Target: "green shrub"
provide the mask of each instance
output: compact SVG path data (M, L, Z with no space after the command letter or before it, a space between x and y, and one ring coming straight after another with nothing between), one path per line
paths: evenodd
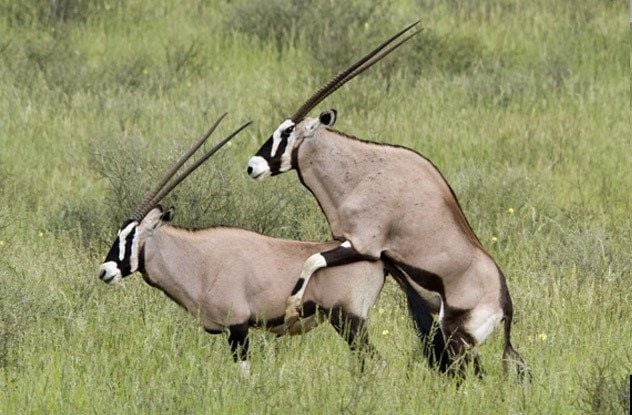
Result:
M314 201L305 205L306 191L282 178L272 184L276 193L273 197L266 187L252 182L244 174L243 167L234 160L235 154L228 145L223 151L215 155L170 193L161 203L165 208L174 207L176 212L175 223L180 226L197 228L224 225L247 228L261 233L292 238L321 238L329 232ZM62 208L62 213L57 213L53 216L63 221L59 228L78 229L90 229L82 234L86 245L103 246L108 244L113 233L132 212L168 169L191 144L192 139L180 139L175 143L154 143L150 148L141 137L121 133L106 140L94 140L91 145L92 158L90 164L96 174L106 181L105 198L95 206L90 203L75 203ZM315 220L311 228L304 223ZM219 133L217 137L209 141L219 140ZM314 232L315 225L319 232Z
M580 394L576 403L577 409L586 414L618 414L629 413L630 409L630 399L629 382L627 374L622 376L615 368L624 362L615 362L611 360L595 364L592 368L588 369L581 382L580 387Z
M10 26L48 26L70 22L85 22L102 14L121 7L125 2L121 0L31 0L22 1L0 0L0 14L6 19Z
M385 69L381 69L381 73L391 73L399 68L416 78L421 77L430 78L439 74L451 76L462 74L469 71L484 60L489 58L482 43L476 36L459 34L445 33L441 34L427 26L423 31L410 41L410 44L402 47L402 51L396 55L388 58Z
M301 0L272 0L257 0L245 2L239 2L234 5L227 21L227 27L266 42L274 42L281 57L285 47L299 47L309 53L317 67L327 74L336 71L364 50L364 45L376 39L380 39L383 32L384 17L391 6L393 1L370 2L355 0L347 2L338 2L331 0L319 0L312 2ZM293 61L287 64L298 64Z

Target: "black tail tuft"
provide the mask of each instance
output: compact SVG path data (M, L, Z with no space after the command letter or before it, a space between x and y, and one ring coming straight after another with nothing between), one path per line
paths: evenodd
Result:
M447 372L451 362L446 351L446 346L442 331L435 323L429 308L426 302L414 289L408 282L404 280L402 285L407 295L409 311L413 320L416 331L422 343L423 353L427 358L430 365L442 372Z
M518 352L512 347L510 336L512 318L511 314L504 316L504 335L503 364L503 369L505 373L509 373L509 363L511 362L515 363L519 380L529 382L532 380L530 370L528 366Z
M506 279L500 268L497 268L499 273L501 285L501 304L504 314L504 338L503 361L503 368L506 374L509 370L509 363L514 362L517 368L517 372L520 379L530 381L531 377L530 371L528 366L518 352L513 347L511 343L511 328L513 316L513 305L506 282Z

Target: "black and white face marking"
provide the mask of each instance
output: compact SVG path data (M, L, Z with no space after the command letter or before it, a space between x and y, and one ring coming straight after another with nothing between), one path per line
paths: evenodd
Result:
M144 269L144 257L141 248L141 239L143 247L148 237L151 237L155 229L159 227L164 223L169 222L173 219L173 208L165 211L158 205L145 215L140 223L137 221L129 220L123 223L117 234L117 237L106 257L99 269L99 278L107 283L112 283L117 282L135 272Z
M250 177L257 180L261 180L269 176L273 176L288 171L292 168L292 152L296 139L295 123L288 119L281 124L255 155L249 160L247 170Z
M330 127L335 123L337 116L337 112L334 108L320 114L318 119L309 118L302 121L298 124L289 119L285 120L252 158L249 160L247 170L250 177L257 180L261 180L269 176L273 176L291 170L294 166L292 158L292 153L301 143L306 138L313 136L318 129L322 127Z
M108 284L116 282L138 270L139 264L139 239L140 233L137 221L130 221L125 223L119 230L115 241L99 269L99 278Z

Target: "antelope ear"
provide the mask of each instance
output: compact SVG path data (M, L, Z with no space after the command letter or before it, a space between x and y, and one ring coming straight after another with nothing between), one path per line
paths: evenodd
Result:
M157 206L151 209L147 214L141 221L138 228L147 229L153 229L160 225L163 214L163 210L161 206L157 204Z
M170 207L169 209L161 214L160 219L162 222L167 223L172 221L175 212L175 208L174 207Z
M337 111L333 108L328 111L326 111L322 112L319 116L319 122L323 125L329 127L334 125L336 121L337 117Z

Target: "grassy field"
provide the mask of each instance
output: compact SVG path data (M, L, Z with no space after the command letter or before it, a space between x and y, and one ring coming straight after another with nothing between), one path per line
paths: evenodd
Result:
M228 413L335 413L514 414L623 413L629 407L627 377L632 371L632 181L630 37L625 0L503 0L331 1L214 1L68 0L19 2L0 0L0 413ZM433 160L452 185L476 233L504 270L515 305L514 344L531 366L534 379L528 387L502 375L500 330L481 349L485 378L469 377L458 389L454 379L433 373L421 359L402 293L389 279L372 314L369 333L389 368L360 375L345 345L327 325L303 336L278 340L256 331L252 339L253 378L244 381L233 366L225 336L207 336L192 318L135 274L115 289L97 280L96 273L120 225L161 171L224 110L231 113L219 132L223 134L250 118L256 123L165 200L177 208L176 224L200 227L227 223L276 236L325 241L330 233L315 201L293 173L257 185L246 176L245 162L282 120L326 78L389 34L419 16L426 30L390 60L339 91L313 112L334 106L339 112L337 129L368 139L413 147Z

